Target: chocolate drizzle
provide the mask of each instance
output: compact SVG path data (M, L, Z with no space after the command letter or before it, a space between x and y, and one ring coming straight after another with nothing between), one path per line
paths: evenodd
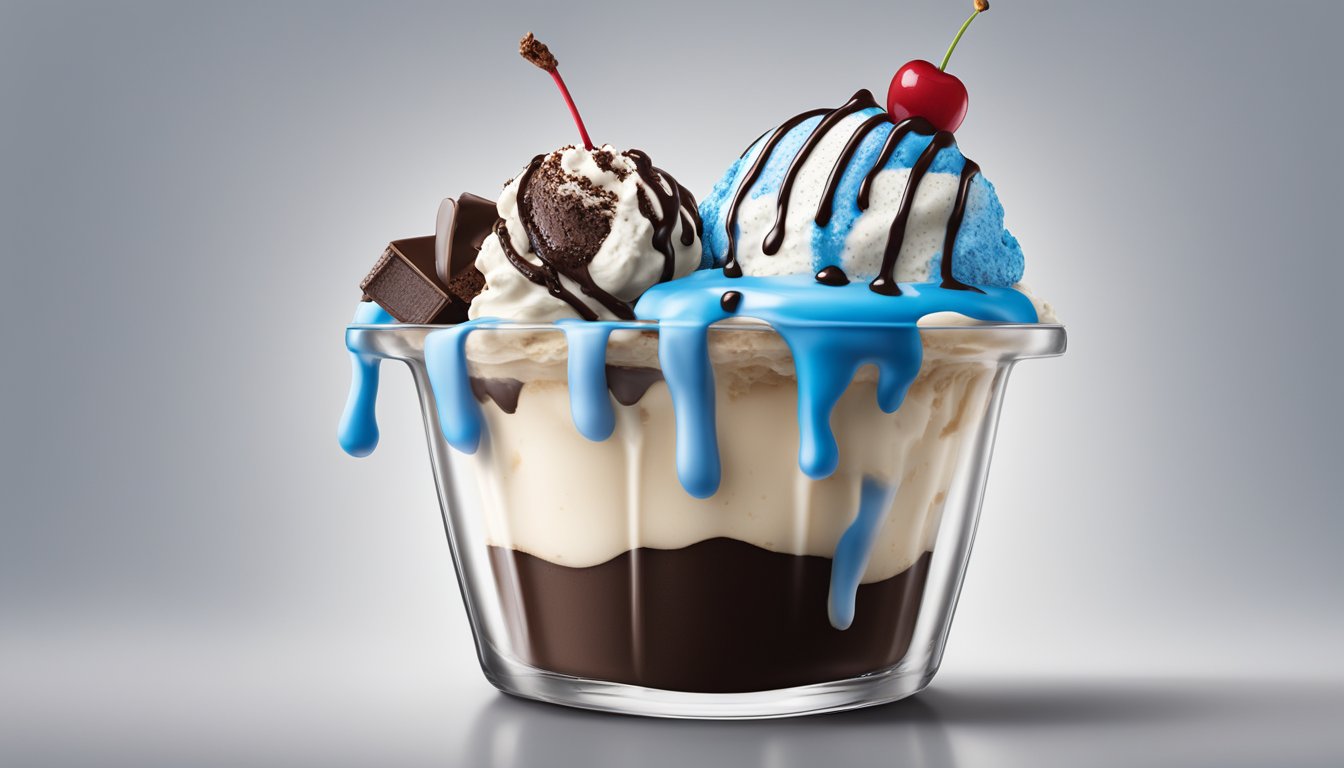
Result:
M551 295L566 302L585 320L595 320L599 317L584 302L563 286L553 265L547 264L544 260L541 267L534 265L521 256L514 247L504 219L496 221L494 231L500 242L506 258L522 275L535 284L545 287Z
M814 220L817 226L825 227L829 224L833 211L836 193L841 180L853 156L862 142L875 127L888 121L887 115L883 113L872 116L859 127L847 142L832 169L820 201Z
M777 197L775 223L762 241L762 252L772 256L781 249L785 235L786 216L793 186L809 156L830 130L849 116L878 106L869 90L860 90L845 104L834 110L810 110L789 119L751 144L742 157L765 136L769 137L737 187L725 217L726 245L723 270L726 277L740 277L744 274L737 258L738 217L741 204L759 179L775 148L789 132L808 119L824 115L793 158L781 181ZM910 134L933 137L911 169L898 211L890 229L880 271L869 287L876 292L893 296L901 293L894 276L897 259L904 243L907 226L917 189L941 150L956 146L955 138L950 132L938 130L925 119L914 116L893 126L875 160L859 186L856 202L861 212L868 209L875 180L890 161L902 140ZM869 117L856 128L842 149L828 176L814 219L816 226L830 225L841 180L865 138L881 124L892 122L888 113L880 112ZM980 167L967 158L960 177L955 204L947 224L941 267L941 286L951 289L977 291L953 277L953 250L964 215L971 183ZM817 274L817 281L830 285L843 285L849 280L838 267L828 267Z
M793 187L799 174L813 150L833 127L848 116L863 109L877 106L870 92L865 89L855 93L848 102L824 117L812 132L792 160L781 182L777 197L776 221L763 240L763 252L768 255L775 255L781 246L784 238L788 205Z
M534 264L522 255L514 245L503 218L497 221L494 230L509 263L531 282L546 288L551 295L567 303L582 319L599 320L598 314L562 283L561 276L577 283L582 293L596 301L619 319L628 320L635 317L632 305L603 290L592 278L588 266L593 254L586 254L586 258L575 258L572 254L552 253L546 239L538 236L538 222L532 208L529 192L534 175L547 159L546 155L536 155L517 181L517 202L520 220L528 239L531 252L541 264ZM638 149L624 153L635 163L638 175L657 200L658 215L653 214L651 201L644 213L653 226L653 246L666 257L659 282L670 280L674 276L676 252L671 239L678 223L682 225L681 243L688 247L704 232L695 198L667 173L653 166L647 155ZM602 156L595 152L594 157L599 166L611 171L609 158L604 162ZM641 209L645 201L641 195Z
M740 305L742 298L742 294L737 291L726 291L721 295L720 302L720 306L725 312L734 313Z
M703 236L703 222L698 210L698 205L690 192L683 187L679 187L684 218L689 220L683 224L684 228L681 239L683 245L689 246L694 243L695 239ZM686 223L692 224L694 229L694 235L692 235L690 227L686 226Z
M951 133L941 131L936 133L928 145L920 155L911 169L898 211L892 223L887 240L881 268L877 276L870 284L871 290L886 295L901 295L901 290L894 277L895 265L904 241L910 212L920 183L932 164L938 152L955 144ZM950 262L950 257L943 260Z
M841 286L849 284L850 281L844 271L839 267L833 265L825 267L815 275L815 279L819 283L830 286Z
M941 266L941 283L943 287L961 290L968 290L983 294L981 289L960 282L953 276L952 259L957 235L963 220L971 182L980 169L974 161L967 159L960 175L959 186L954 207L950 216L945 236Z
M767 135L771 133L771 130L767 130L761 134L746 147L739 156L739 160L745 157L753 146Z
M725 255L724 274L729 277L739 277L743 274L736 258L736 225L738 210L743 200L762 172L774 148L790 130L808 119L826 114L832 110L816 109L795 116L781 124L770 136L748 171L746 176L738 188L729 207L726 218L727 245Z
M876 178L890 160L896 148L906 135L913 133L920 135L930 135L937 132L926 119L916 117L905 120L895 125L889 134L874 164L861 183L857 199L859 210L867 210L869 203L872 186Z
M623 154L634 161L639 177L653 193L658 202L659 216L646 216L653 227L652 244L665 256L664 265L659 282L669 281L674 276L676 253L671 238L679 222L683 225L681 243L686 246L693 244L695 235L702 231L698 210L693 197L668 174L653 166L650 157L641 150L631 149Z
M586 262L563 268L550 258L547 249L536 235L530 204L527 199L527 191L533 175L545 159L545 155L537 155L530 163L518 182L517 199L521 222L527 234L532 252L541 263L540 268L530 263L514 248L503 219L496 223L495 233L499 238L507 259L522 274L534 283L546 287L550 294L566 302L585 320L596 320L599 316L581 300L565 287L560 280L561 274L577 283L584 294L593 298L620 319L634 319L632 306L603 290L591 279Z

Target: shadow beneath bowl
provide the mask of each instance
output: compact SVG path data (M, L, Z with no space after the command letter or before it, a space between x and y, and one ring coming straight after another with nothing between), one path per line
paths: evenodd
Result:
M882 754L883 764L916 767L952 765L951 745L933 710L916 697L878 708L884 714L879 721L846 715L755 721L705 721L669 720L598 713L519 699L501 694L479 713L470 732L462 765L502 768L545 765L602 768L620 766L695 768L721 765L799 768L855 763Z
M620 766L694 768L719 765L801 768L876 764L917 768L958 765L955 745L1006 735L1019 747L1023 738L1038 743L1044 732L1067 733L1071 745L1096 737L1092 749L1123 735L1125 741L1138 734L1184 732L1197 741L1222 730L1317 720L1328 713L1344 714L1344 693L1338 686L1272 682L1165 679L1126 680L1077 678L1039 681L1024 677L1020 680L953 678L916 696L882 706L821 716L761 721L679 721L595 713L500 695L478 713L469 734L462 764L494 768L533 766Z

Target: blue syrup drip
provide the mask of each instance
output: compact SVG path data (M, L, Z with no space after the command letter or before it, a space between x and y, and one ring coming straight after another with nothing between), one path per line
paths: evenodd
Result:
M425 363L436 403L440 427L446 441L457 450L472 455L479 447L483 430L483 417L471 386L465 351L468 335L476 330L509 327L510 322L493 318L480 318L429 333L425 341ZM620 329L647 329L646 325L625 321L599 321L561 320L556 323L566 335L568 346L568 370L571 416L579 432L591 441L607 440L615 430L615 417L606 380L606 347L611 332Z
M828 599L828 615L833 628L846 630L853 622L858 587L868 563L876 537L894 498L897 486L888 486L869 476L864 476L861 485L859 509L856 517L842 535L834 552Z
M474 454L479 447L482 434L483 417L471 387L465 349L469 334L476 329L494 327L504 323L488 319L477 319L429 333L425 339L424 352L426 368L435 398L440 427L446 442L454 448L466 454Z
M606 379L606 350L609 337L613 329L612 324L573 320L560 323L568 343L568 373L571 415L577 429L587 439L598 442L608 439L615 430L615 414Z
M659 362L673 402L676 431L676 465L680 482L688 493L697 498L708 498L717 491L722 477L716 430L716 407L713 375L708 363L708 324L725 316L716 297L713 303L719 315L708 322L659 321Z
M358 353L351 349L352 369L352 384L338 428L338 440L343 450L352 456L363 457L371 454L380 440L375 411L379 379L379 360L372 356ZM381 307L373 302L360 302L351 324L358 325L390 324L396 321Z

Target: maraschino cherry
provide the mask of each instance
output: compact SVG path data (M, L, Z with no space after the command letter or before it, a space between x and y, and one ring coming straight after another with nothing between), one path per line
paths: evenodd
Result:
M961 27L948 49L940 65L936 66L926 60L917 60L906 63L897 72L890 83L887 99L887 109L893 120L898 122L913 117L925 118L938 130L953 132L962 124L968 109L968 95L964 84L956 77L945 71L953 52L966 30L979 14L990 9L987 0L974 0L974 11Z

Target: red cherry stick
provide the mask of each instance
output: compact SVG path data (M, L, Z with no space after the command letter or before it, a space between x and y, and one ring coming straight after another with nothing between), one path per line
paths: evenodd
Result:
M530 31L520 40L519 49L520 55L531 63L549 73L559 89L577 127L586 149L591 151L594 147L575 103L562 77L558 71L558 61L545 44L538 41Z
M954 38L945 55L939 67L939 71L946 71L949 62L953 52L964 34L975 19L979 14L988 10L990 6L988 0L974 0L973 6L974 8L973 12L970 16L963 24Z
M551 69L550 74L557 85L577 127L586 149L591 150L595 147L590 138L580 114L560 74L557 69Z

